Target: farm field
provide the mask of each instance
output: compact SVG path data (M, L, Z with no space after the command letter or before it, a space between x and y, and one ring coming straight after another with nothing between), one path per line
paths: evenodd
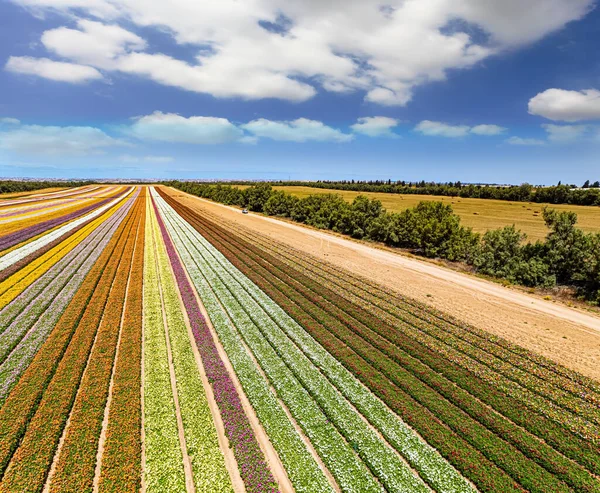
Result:
M374 276L367 278L276 236L275 221L245 216L246 226L230 209L191 198L166 187L100 185L0 201L0 491L5 492L356 492L600 492L600 382L567 361L564 365L529 347L457 318L414 297L394 290Z
M386 209L391 212L398 212L415 206L421 201L439 201L451 205L455 213L459 215L462 223L477 232L484 233L489 230L496 229L513 224L527 234L527 239L531 241L542 240L548 232L541 214L542 209L545 204L534 203L512 202L497 200L434 196L428 195L409 195L320 189L301 186L277 186L273 189L282 190L301 198L312 194L325 193L333 193L341 195L346 201L351 202L357 195L365 195L372 199L380 200ZM583 206L558 204L546 205L561 211L566 210L576 212L578 216L578 227L589 232L600 232L600 208ZM238 188L246 188L245 185Z
M64 188L57 187L53 188L38 189L30 191L18 192L6 193L0 194L0 200L11 199L22 197L29 197L41 195L50 194L64 190Z

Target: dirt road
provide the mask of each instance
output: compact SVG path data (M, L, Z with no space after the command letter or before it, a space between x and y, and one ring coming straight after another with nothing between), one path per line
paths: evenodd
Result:
M217 215L224 221L239 224L360 275L368 277L389 288L428 304L488 332L498 335L591 377L600 379L600 318L580 310L571 308L423 261L298 225L254 214L244 215L237 209L194 197L172 189L164 189L170 194L179 198L185 205Z

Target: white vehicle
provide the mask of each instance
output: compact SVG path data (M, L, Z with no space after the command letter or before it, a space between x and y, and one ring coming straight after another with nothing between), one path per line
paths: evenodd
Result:
M248 210L247 209L243 209L242 212L244 214L248 214Z

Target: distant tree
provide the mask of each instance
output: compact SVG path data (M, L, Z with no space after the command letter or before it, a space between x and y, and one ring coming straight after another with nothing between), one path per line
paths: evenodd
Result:
M354 200L349 208L345 208L339 221L335 226L334 229L344 234L348 234L356 238L362 238L366 235L367 229L373 220L385 212L379 200L372 200L365 196L359 195Z
M582 187L582 188L586 189L590 187L590 180L586 180Z
M289 217L296 204L299 200L297 197L282 191L274 191L266 202L263 207L264 212L269 215Z
M590 260L592 236L575 227L577 220L577 214L570 211L559 211L552 209L544 208L543 215L546 225L551 231L547 236L545 244L545 260L549 267L551 273L555 274L558 282L568 284L582 280L585 275L586 268Z
M594 188L600 188L600 181L595 181L591 186Z
M270 184L266 183L261 183L250 187L243 191L245 199L245 204L250 210L258 212L262 212L265 204L268 200L273 192Z

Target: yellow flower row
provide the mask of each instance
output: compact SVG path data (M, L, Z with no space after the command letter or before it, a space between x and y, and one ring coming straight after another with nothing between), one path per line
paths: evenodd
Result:
M88 235L103 222L113 215L116 211L124 205L126 201L122 201L63 242L48 251L19 271L0 283L0 309L3 308L20 294L23 290L46 272L79 244Z
M2 236L7 235L19 230L39 223L43 221L51 220L61 216L65 216L86 206L96 204L108 197L114 197L123 190L123 186L111 187L107 188L105 193L100 196L87 197L86 194L82 195L78 195L75 197L82 199L71 206L66 208L55 208L44 211L35 211L40 213L33 216L29 215L25 215L21 220L6 224L2 226ZM97 189L89 193L98 194ZM2 252L3 255L8 252Z

